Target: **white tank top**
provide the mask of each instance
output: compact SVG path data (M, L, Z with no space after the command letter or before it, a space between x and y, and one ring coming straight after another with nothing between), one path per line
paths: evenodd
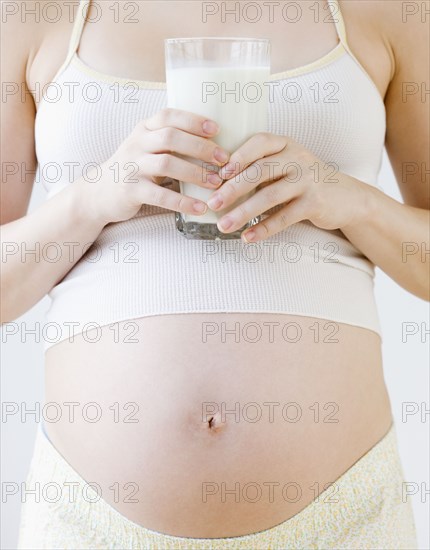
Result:
M46 347L80 332L126 320L155 315L203 312L281 313L314 317L365 328L381 334L373 291L375 266L338 231L322 230L307 221L301 222L260 243L246 244L241 241L189 241L177 231L173 212L145 204L136 216L127 221L107 225L87 253L50 292L51 304L45 318L52 329ZM268 131L292 137L324 161L337 164L338 170L375 187L381 163L385 134L385 108L378 89L350 50L337 1L329 1L339 38L339 44L322 58L299 68L272 75L274 99L269 106ZM81 0L70 43L68 56L52 82L46 89L37 114L35 130L38 174L50 197L83 175L94 163L101 164L111 156L140 120L150 117L166 105L165 83L132 80L103 74L91 68L79 59L77 51L90 0Z

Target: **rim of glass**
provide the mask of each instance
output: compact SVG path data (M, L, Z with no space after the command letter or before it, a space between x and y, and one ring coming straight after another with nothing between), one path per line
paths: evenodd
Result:
M166 43L188 42L203 41L232 41L253 42L262 42L269 43L271 39L261 38L237 37L193 37L191 38L171 38L163 40Z

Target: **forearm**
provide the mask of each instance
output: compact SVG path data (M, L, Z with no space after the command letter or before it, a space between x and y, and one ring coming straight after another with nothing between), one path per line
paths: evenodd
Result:
M2 250L1 281L1 322L9 322L21 315L35 304L59 282L78 261L102 230L104 223L92 215L91 209L87 207L86 183L78 180L42 205L29 215L2 226L1 231Z
M361 213L358 219L351 225L342 228L343 234L376 265L406 290L423 299L429 300L429 265L430 255L425 252L429 250L430 215L429 211L402 204L375 188L359 182L363 186L362 203L357 206Z

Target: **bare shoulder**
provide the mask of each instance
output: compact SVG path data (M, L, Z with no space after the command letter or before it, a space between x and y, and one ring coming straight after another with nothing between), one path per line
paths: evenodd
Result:
M424 82L430 78L430 0L422 1L379 0L369 7L370 17L374 17L375 21L386 44L391 49L394 63L393 81L403 81L408 80Z
M30 87L33 64L39 65L39 57L41 52L49 48L52 59L61 59L66 55L68 41L79 4L79 0L57 0L53 2L49 0L23 0L19 1L5 0L0 0L1 16L2 71L4 77L12 76L12 72L16 78L20 74Z
M79 0L57 0L53 3L52 0L23 0L19 1L11 0L0 0L1 17L2 40L12 43L16 47L23 49L35 47L50 33L58 31L60 27L64 30L68 24L73 22L79 4Z
M428 133L429 103L426 99L430 77L429 31L430 1L422 1L378 0L370 2L366 0L348 0L344 2L351 8L352 3L363 7L361 14L378 33L386 50L391 53L392 67L390 81L385 98L387 128L386 141L386 148L405 203L420 208L429 208L428 188L425 183L425 168L429 161Z
M394 25L398 28L403 27L405 23L416 24L420 23L428 25L429 17L430 0L413 0L409 1L397 0L339 0L339 4L342 12L346 11L367 19L369 22L373 21L378 24L382 24L390 27Z
M389 44L395 52L401 53L416 48L424 49L429 40L430 0L409 1L395 0L340 0L341 10L352 18L360 20L370 29L377 31Z
M1 16L1 44L2 70L3 76L7 76L9 72L9 66L18 64L22 65L23 61L26 62L38 39L38 26L36 22L30 23L26 23L22 8L30 7L30 2L12 2L8 0L0 0Z
M407 78L415 78L417 72L428 72L429 60L429 21L430 0L425 1L381 0L338 0L345 23L348 40L351 48L373 79L384 98L390 85L396 77Z

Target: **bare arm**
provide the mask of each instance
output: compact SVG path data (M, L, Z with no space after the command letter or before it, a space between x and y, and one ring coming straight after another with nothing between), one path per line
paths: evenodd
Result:
M387 115L387 129L386 146L405 204L401 204L376 189L368 188L362 222L342 229L351 242L401 286L421 298L429 300L429 256L430 217L429 136L430 102L428 91L430 86L429 29L419 12L413 16L402 13L402 2L385 2L380 13L382 30L391 46L395 62L394 73L385 100Z
M191 182L206 188L215 188L221 181L216 175L171 153L197 158L208 163L222 164L229 157L209 138L217 133L218 127L214 122L190 113L167 109L158 112L151 118L139 123L110 159L105 159L99 181L88 183L82 179L77 180L43 204L30 214L26 215L33 184L33 172L36 167L34 135L35 105L30 95L25 93L26 101L21 101L21 93L10 93L2 103L1 146L1 164L10 171L2 180L1 195L1 233L2 247L1 270L1 322L10 322L33 306L65 276L97 237L106 224L126 220L134 216L143 204L152 204L174 211L196 215L204 213L207 208L206 204L159 185L166 177ZM32 60L43 43L47 31L31 22L22 23L18 16L9 20L2 28L2 83L10 83L10 92L16 87L28 90L27 82ZM139 168L133 181L126 180L127 169L116 183L108 166L115 162L121 167L134 163ZM23 182L21 177L23 165L27 174ZM53 60L44 58L48 65ZM49 67L54 74L56 68ZM58 260L52 261L53 254ZM214 177L219 181L211 182Z
M68 272L84 251L84 245L96 238L103 226L101 222L85 216L83 209L78 207L77 200L81 186L72 187L46 203L30 215L26 214L32 190L36 162L34 142L34 124L36 109L31 96L27 93L22 97L21 90L28 91L26 79L29 58L36 46L38 30L29 23L24 24L12 17L8 22L2 25L2 81L8 93L2 97L1 150L2 180L1 185L1 225L2 256L1 273L1 322L7 322L22 314L36 303ZM53 263L46 260L45 245L53 242L58 243L62 253L58 262ZM64 244L71 241L78 243L71 261L70 250ZM36 250L36 254L25 254L26 250ZM28 38L33 30L33 44Z
M363 18L363 28L377 33L373 48L387 48L385 57L394 60L391 80L386 98L387 120L387 149L406 204L394 200L377 189L346 174L339 173L336 182L315 183L315 174L310 168L319 163L320 174L324 174L327 165L300 144L285 136L264 133L255 135L232 154L229 165L219 172L227 180L220 189L209 198L208 205L214 211L231 206L235 200L257 187L257 193L230 211L217 222L220 230L228 233L240 228L251 219L275 206L282 205L280 209L241 234L245 242L256 242L267 238L302 220L309 220L322 229L341 229L348 239L373 262L404 288L419 297L429 300L429 255L424 252L430 248L429 237L430 222L429 207L429 98L420 94L429 88L429 35L424 13L404 21L404 3L395 1L373 2L364 0L353 4L353 16ZM300 166L300 181L290 181L282 169L290 163ZM259 168L260 177L249 181L243 168L253 163ZM404 98L406 82L412 83L410 90L419 89L412 97ZM267 160L273 160L275 166L272 175L264 167ZM403 176L408 162L410 171L408 178ZM387 70L382 65L374 69L380 73Z

